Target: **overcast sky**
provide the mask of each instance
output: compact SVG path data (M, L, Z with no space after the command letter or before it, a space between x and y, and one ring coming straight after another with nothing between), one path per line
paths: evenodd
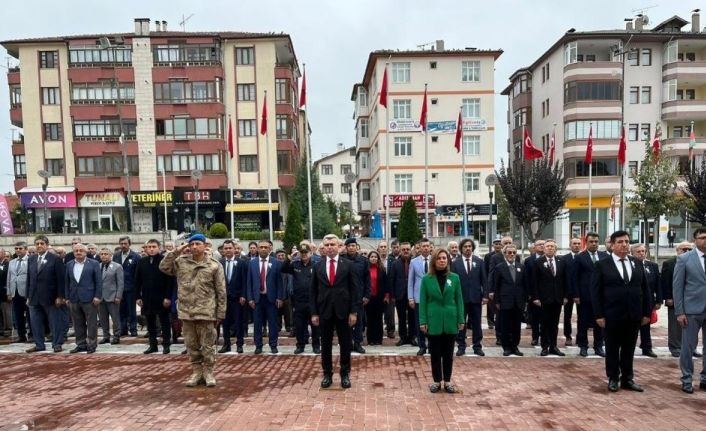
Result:
M692 9L703 6L694 0L657 4L655 0L632 1L596 0L582 2L553 0L436 1L408 0L387 1L383 0L280 1L270 0L243 1L211 0L204 2L189 0L124 0L120 2L33 0L22 0L5 8L0 40L36 37L96 33L133 32L133 18L143 17L168 21L170 30L178 30L182 16L193 15L186 24L186 31L228 31L283 32L291 35L299 62L307 64L308 108L313 131L312 140L314 157L334 151L338 142L351 146L355 143L350 96L353 84L361 81L369 52L380 49L416 49L417 45L443 39L447 49L462 49L469 46L481 49L503 49L504 53L496 63L495 151L497 161L502 157L507 137L506 99L498 94L508 83L508 76L517 69L530 64L570 28L582 31L624 28L623 18L634 16L642 8L653 25L676 14L689 21ZM0 81L0 192L14 191L11 150L12 128L10 124L5 50L0 47L2 70Z

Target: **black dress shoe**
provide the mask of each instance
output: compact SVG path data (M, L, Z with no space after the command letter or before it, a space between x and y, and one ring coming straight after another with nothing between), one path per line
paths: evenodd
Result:
M116 345L120 344L120 339L119 337L115 337L111 340L110 344L112 345Z
M276 347L271 347L271 353L274 354L278 354L278 348Z
M704 381L700 382L699 387L700 390L706 390L706 382L702 382Z
M425 353L426 355L427 349L425 348L419 348L419 349L416 354L418 356L423 356Z
M321 351L320 347L316 346L314 347L313 348L313 353L316 354L321 354Z
M144 354L149 354L157 352L158 350L157 346L151 346L142 353Z
M475 355L480 356L485 356L485 354L482 348L474 348L473 351Z
M25 350L26 353L33 353L38 352L45 351L45 349L40 349L35 346L33 346Z
M94 348L88 348L86 351L87 354L92 354L96 352L96 349Z
M693 386L691 383L682 383L682 391L688 394L693 394L694 391Z
M657 358L658 356L652 349L642 350L642 355L645 356L653 358Z
M217 352L221 354L226 353L231 351L231 346L225 345L223 345Z
M104 338L97 344L106 344L110 343L110 338L108 337Z
M671 351L670 353L672 357L677 358L681 357L680 356L680 352L678 351Z
M341 387L346 389L351 388L351 383L350 379L348 375L345 375L341 376Z
M302 347L296 347L295 351L294 349L294 354L300 354L304 353L304 348Z
M548 356L549 354L549 350L545 348L541 350L540 356Z
M601 347L597 347L599 348L595 348L594 351L597 356L604 357L606 356L604 349Z
M53 347L53 352L55 353L59 353L63 351L63 347L61 346L57 346Z
M498 339L497 338L495 344L498 346L502 346L502 341Z
M503 356L507 356L506 357L511 355L512 353L512 351L510 350L504 350L503 352Z
M76 347L70 350L69 353L73 354L87 351L88 350L84 347L76 346Z
M244 352L243 347L241 346L237 346L236 348L236 352L239 353L239 354Z
M163 352L161 353L165 354L169 354L170 352L170 346L168 345L164 345L163 348Z
M567 347L571 346L573 345L573 341L571 336L567 336L566 338L565 345Z
M641 386L637 384L632 380L631 380L626 381L621 383L621 388L637 392L643 392L644 390Z
M321 388L328 388L331 386L332 382L331 376L324 376L321 382Z
M255 352L254 350L254 354L262 354L262 347L256 347Z
M512 355L513 354L517 356L524 356L524 354L517 348L516 348L512 351Z
M409 340L409 344L416 347L418 346L418 342L414 339L413 338L410 342Z
M583 347L581 347L580 350L579 355L583 357L587 357L588 355L588 349Z
M610 392L617 392L619 388L617 380L609 380L608 384L608 388Z
M465 355L465 348L458 348L457 353L456 351L456 356L461 356Z
M537 339L532 339L531 344L533 346L538 346L539 344L539 340Z
M361 343L354 343L353 349L352 350L357 353L361 354L365 354L366 352L364 348L359 344Z
M549 353L558 356L565 356L565 353L564 353L557 348L555 347L549 349Z

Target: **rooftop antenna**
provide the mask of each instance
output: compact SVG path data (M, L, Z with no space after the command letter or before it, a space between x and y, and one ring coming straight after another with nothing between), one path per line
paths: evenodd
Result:
M427 42L429 43L424 43L416 45L418 49L422 50L426 50L424 49L429 46L434 46L435 44L435 42Z
M652 5L640 8L633 9L630 11L634 14L639 15L643 15L645 11L649 10L650 9L655 8L659 6L658 4L653 4L655 5Z
M182 31L185 32L186 30L185 25L186 27L186 22L194 16L194 13L193 13L186 17L182 14L182 19L180 23L178 24L182 27Z

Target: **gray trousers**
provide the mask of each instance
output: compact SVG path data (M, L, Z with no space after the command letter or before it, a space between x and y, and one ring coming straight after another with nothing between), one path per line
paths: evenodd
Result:
M680 360L680 367L682 374L681 379L682 383L692 383L692 376L694 372L693 353L697 345L699 332L706 329L706 313L694 315L687 315L687 324L686 328L682 328L682 334ZM700 381L706 384L706 355L702 359L702 370L700 376Z
M119 337L120 333L120 305L114 302L110 302L102 301L99 306L99 320L103 335L103 338L110 338L111 334L109 320L112 319L112 331L113 337Z
M668 320L667 318L668 328L668 347L671 352L680 352L681 348L682 329L679 325L676 319L676 316L674 311L674 307L667 307L667 312Z
M97 319L98 307L92 303L75 303L71 302L70 307L71 314L73 321L77 347L91 349L95 349L97 344Z

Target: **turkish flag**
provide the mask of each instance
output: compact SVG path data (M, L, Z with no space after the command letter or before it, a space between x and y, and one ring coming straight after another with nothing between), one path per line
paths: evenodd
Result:
M658 132L656 129L654 139L652 145L653 154L655 158L659 158L661 144L660 143L659 134L658 136Z
M589 131L587 146L585 157L585 163L590 165L592 162L593 139L592 136L592 126L591 124Z
M423 131L427 131L427 91L425 87L423 102L420 119L420 121L419 121Z
M462 118L460 110L459 113L457 123L455 139L455 144L454 146L457 152L457 153L461 151L462 139Z
M549 161L550 165L554 165L555 153L555 133L553 130L550 143L549 150Z
M231 120L229 118L228 138L228 151L231 159L233 158L234 154L233 133Z
M263 107L261 121L261 126L260 133L264 136L267 132L267 111L266 96L263 101Z
M528 131L526 127L524 129L523 148L523 152L524 160L531 160L543 157L543 152L535 147L534 146L531 139Z
M302 82L301 92L300 99L299 107L303 107L306 103L306 72L304 71Z
M621 133L619 145L618 156L618 161L619 165L623 166L625 164L626 160L626 147L625 130L624 125L621 129Z
M385 67L382 84L380 92L380 96L379 103L387 108L388 83L387 74L387 67Z

